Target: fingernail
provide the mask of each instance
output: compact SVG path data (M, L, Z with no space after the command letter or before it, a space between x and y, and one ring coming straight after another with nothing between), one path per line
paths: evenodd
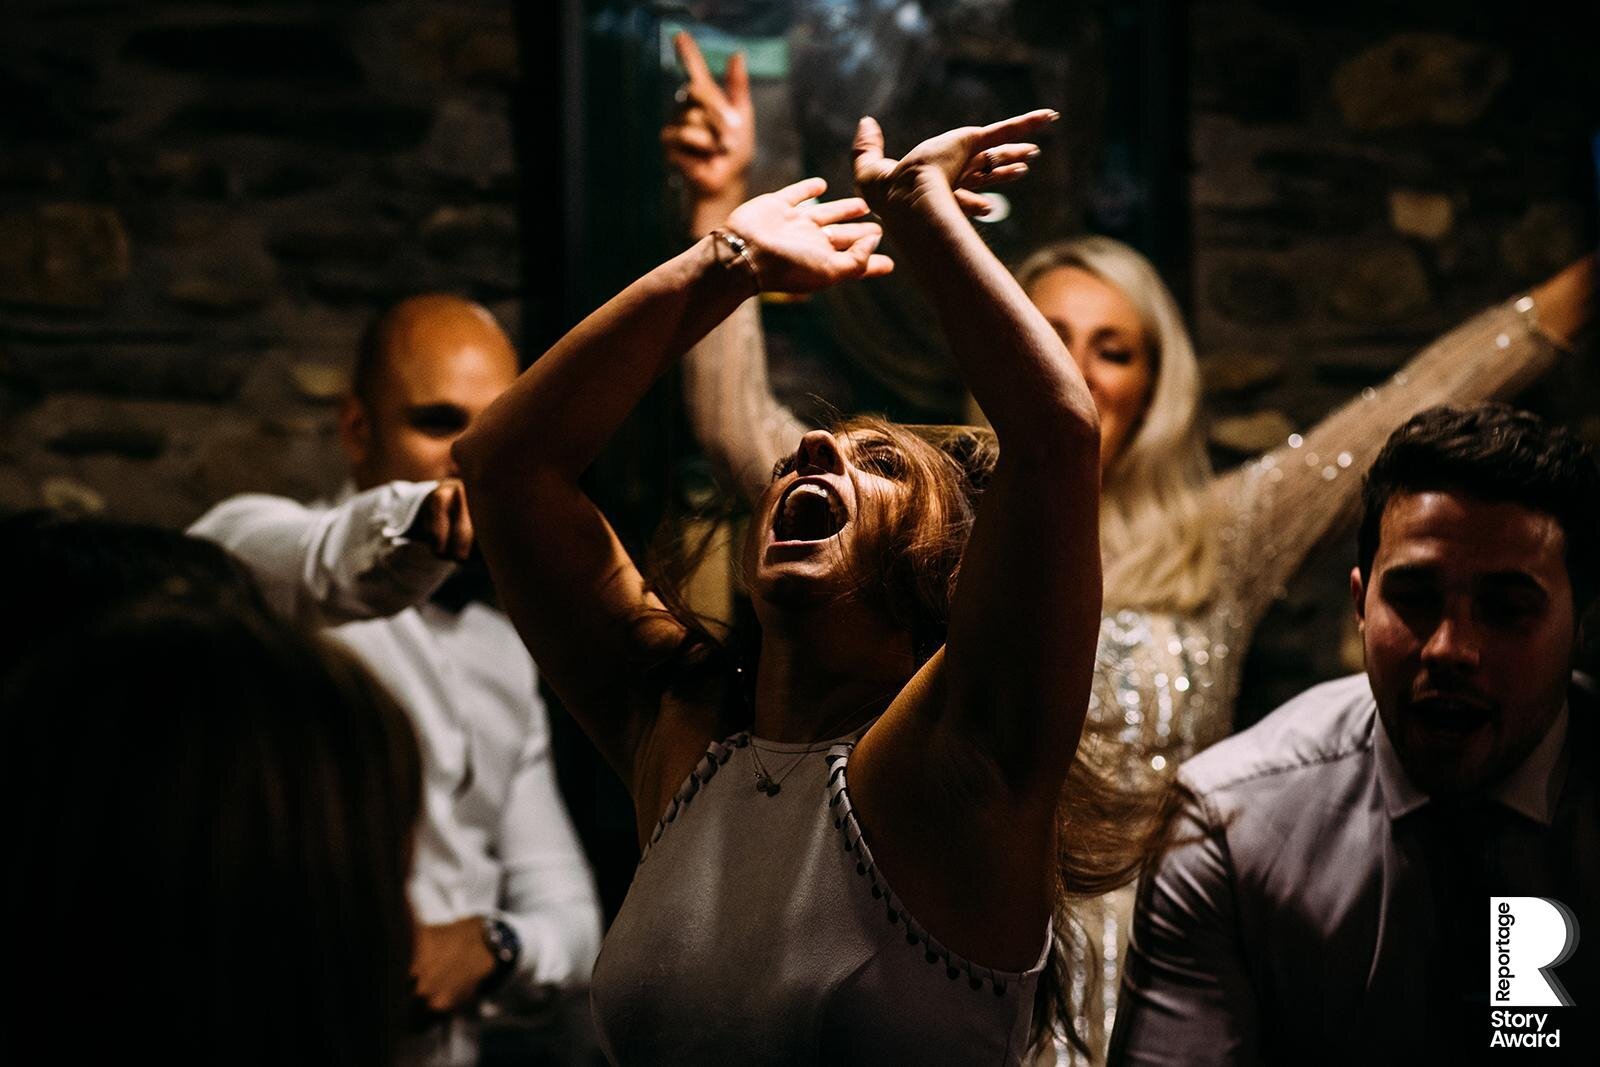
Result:
M1059 111L1051 110L1049 117L1049 121L1053 122L1058 120L1062 117Z

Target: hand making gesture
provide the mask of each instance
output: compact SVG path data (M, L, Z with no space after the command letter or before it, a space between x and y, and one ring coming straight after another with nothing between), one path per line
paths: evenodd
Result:
M744 54L736 53L728 62L724 86L717 83L692 36L680 31L673 42L688 79L679 92L679 107L671 122L660 132L667 159L684 177L696 219L709 229L745 198L745 180L755 149L755 118Z
M854 173L859 192L879 215L919 202L927 191L926 181L941 181L955 192L956 201L968 215L979 216L987 212L990 203L979 192L1026 176L1029 162L1040 153L1037 144L1021 140L1054 122L1060 113L1043 108L985 126L957 128L923 141L898 160L885 157L883 132L874 118L861 118L854 144Z
M762 195L742 204L728 217L726 230L746 245L745 259L758 290L800 293L814 291L850 278L880 276L894 269L891 258L875 252L882 230L876 223L855 221L867 214L867 202L854 197L827 203L809 203L828 188L823 178L807 178L774 193Z

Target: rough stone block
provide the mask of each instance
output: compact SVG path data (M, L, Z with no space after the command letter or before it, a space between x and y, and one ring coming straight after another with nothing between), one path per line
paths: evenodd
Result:
M392 228L377 223L363 223L337 218L323 218L298 221L282 228L272 234L267 243L268 250L280 259L293 262L340 262L360 264L377 264L387 261L395 251L398 237Z
M487 12L433 11L418 20L411 33L411 47L439 80L464 84L506 88L517 82L520 72L516 38L509 20L498 20Z
M1213 308L1222 315L1239 322L1263 325L1290 322L1298 316L1298 301L1295 284L1285 272L1268 263L1247 260L1230 262L1219 266L1212 274L1207 287L1207 294Z
M237 191L239 183L237 177L227 166L192 151L160 150L148 156L136 156L123 162L122 171L132 189L145 196L167 196L178 195L211 200L226 199Z
M11 463L0 463L0 513L13 513L38 507L41 503L39 488L23 469Z
M1400 33L1389 38L1340 65L1333 78L1333 94L1344 122L1351 129L1367 131L1389 130L1425 124L1462 126L1477 120L1510 76L1511 64L1503 52L1442 33Z
M121 53L124 58L176 71L226 79L272 78L322 87L360 85L363 71L350 48L332 25L316 23L251 21L239 23L155 26L135 31L125 42Z
M1254 353L1230 352L1208 356L1201 364L1201 368L1205 391L1211 395L1224 395L1245 392L1275 382L1281 378L1285 369L1283 359Z
M1442 240L1450 231L1454 221L1454 206L1450 197L1440 193L1396 188L1389 194L1389 210L1391 226L1399 233L1432 241Z
M297 99L278 102L206 101L181 108L168 123L168 131L177 136L206 138L236 136L258 136L300 141L311 147L343 149L359 153L391 153L415 148L428 133L429 112L426 108L367 99L339 102L314 103Z
M437 208L422 224L420 234L424 247L436 257L449 261L458 260L476 250L483 250L498 256L515 256L517 244L516 216L510 209L489 205L448 206Z
M508 116L503 109L494 109L461 99L452 99L445 102L440 108L422 151L422 162L432 173L479 188L488 188L508 182L515 172L512 132Z
M67 456L80 456L109 454L137 460L149 460L160 456L166 449L168 441L166 433L160 429L131 425L80 426L55 434L47 439L46 445L51 451Z
M69 391L121 396L155 397L223 403L236 398L251 360L245 353L206 351L195 340L171 347L122 339L62 338L56 345L8 345L4 353L4 377L8 384L43 393Z
M1238 455L1252 455L1264 452L1281 445L1296 428L1280 410L1264 410L1250 414L1216 419L1211 423L1208 436L1211 444Z
M280 164L272 165L245 179L245 190L252 196L268 199L292 196L306 192L326 188L338 180L337 175L323 168L300 161L287 160Z
M71 515L99 515L107 509L104 495L94 488L74 479L62 476L53 476L45 479L40 487L40 495L44 506Z
M265 302L270 295L270 287L257 280L209 273L197 273L176 278L166 288L165 293L169 299L189 310L209 315L231 315L253 310Z
M28 213L0 216L0 301L31 304L64 309L88 309L102 306L130 274L130 254L128 237L121 216L108 206L78 203L45 204Z
M278 267L264 249L259 226L251 219L232 219L223 217L193 245L186 248L165 291L168 297L187 309L209 315L233 315L259 307L272 299L279 290Z
M1392 324L1427 306L1431 299L1431 290L1425 271L1417 255L1407 245L1392 243L1364 249L1357 249L1342 257L1341 274L1329 295L1328 306L1333 313L1346 321L1379 324Z
M1546 202L1531 205L1499 238L1500 255L1514 278L1522 282L1542 278L1558 271L1588 251L1584 237L1587 221L1583 213L1570 203Z
M1296 49L1274 35L1255 34L1228 38L1218 44L1204 62L1202 83L1210 88L1205 105L1247 123L1289 123L1304 120L1304 106L1300 58Z
M322 418L309 430L264 422L250 426L232 426L201 445L194 476L199 497L206 500L219 500L243 492L270 492L305 501L325 496L336 490L345 469L331 418Z
M383 306L404 295L404 287L381 272L343 265L320 265L307 272L306 283L309 291L317 298L336 308L346 309L359 307L373 309Z
M288 375L293 388L302 398L317 402L328 402L339 398L349 389L350 375L344 368L321 363L305 362L295 362L288 367Z
M60 188L67 178L67 168L55 153L38 148L17 146L0 155L0 188L29 193L47 192Z

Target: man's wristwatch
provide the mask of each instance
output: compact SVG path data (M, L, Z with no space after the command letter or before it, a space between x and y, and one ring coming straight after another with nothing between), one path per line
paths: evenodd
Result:
M483 922L483 934L486 946L494 960L494 967L481 986L482 992L489 993L497 989L514 970L520 957L522 947L520 939L513 928L503 920L493 917L484 917Z

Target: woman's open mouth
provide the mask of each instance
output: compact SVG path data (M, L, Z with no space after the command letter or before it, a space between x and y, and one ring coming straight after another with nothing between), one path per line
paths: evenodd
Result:
M775 511L773 526L774 539L779 542L812 542L825 540L837 534L847 522L847 515L842 501L826 484L812 481L795 482L780 500Z

